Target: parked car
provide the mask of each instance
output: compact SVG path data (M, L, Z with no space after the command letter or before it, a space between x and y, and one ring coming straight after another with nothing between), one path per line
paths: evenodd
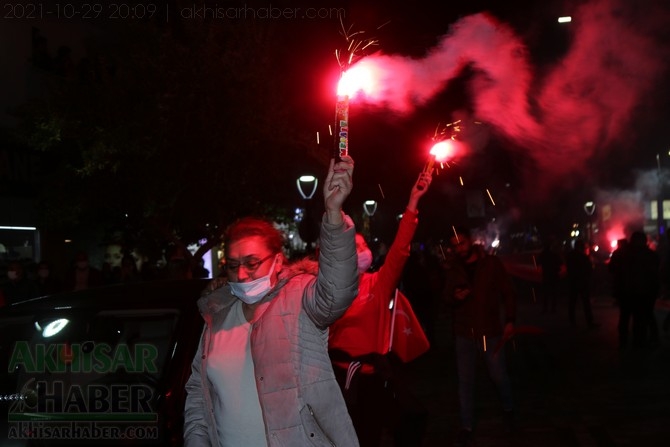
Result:
M96 288L27 300L0 308L0 447L68 445L180 446L182 442L184 388L203 325L195 304L208 279L145 282Z

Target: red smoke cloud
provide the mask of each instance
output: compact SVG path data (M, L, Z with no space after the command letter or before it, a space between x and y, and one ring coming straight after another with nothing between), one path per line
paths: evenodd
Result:
M488 124L497 133L513 143L511 147L530 162L532 169L525 173L526 179L538 186L536 192L567 184L584 174L588 162L606 153L622 136L631 135L631 120L637 107L648 97L666 70L667 50L661 51L653 35L655 28L636 19L643 16L653 17L653 11L624 8L626 3L599 1L583 5L573 14L571 45L565 56L539 78L529 61L527 46L511 27L487 14L477 14L465 17L454 24L447 35L422 58L410 58L394 55L375 54L359 61L375 72L380 86L374 92L367 92L366 100L401 113L410 113L436 95L469 64L477 74L470 86L475 119Z

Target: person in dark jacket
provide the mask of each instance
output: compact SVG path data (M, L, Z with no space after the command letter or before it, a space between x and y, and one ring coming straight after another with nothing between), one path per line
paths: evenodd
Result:
M555 313L558 299L561 275L564 265L561 253L560 242L553 236L548 240L539 256L539 262L542 273L542 281L541 285L543 302L543 312L549 311Z
M632 304L633 324L633 345L640 349L659 342L659 336L657 324L654 314L655 303L660 290L660 260L658 254L648 247L646 234L641 231L636 231L631 234L629 248L627 253L624 272L627 291Z
M471 446L475 424L474 415L474 396L477 356L484 355L489 374L496 386L502 402L504 421L509 431L514 430L514 405L511 385L507 370L503 345L514 333L517 294L512 281L498 257L486 253L481 246L474 244L469 230L465 228L456 228L450 240L451 246L456 255L447 266L444 294L445 301L452 306L452 321L455 340L461 427L456 443L457 446ZM501 302L505 311L501 316Z
M619 348L622 349L628 345L629 328L632 316L633 306L630 295L627 291L625 278L626 266L626 257L628 245L628 239L622 238L617 241L617 248L613 251L608 264L608 270L611 275L612 282L611 289L612 295L619 309L618 334Z
M35 297L39 294L36 284L25 276L25 271L23 265L20 261L13 261L8 264L7 273L8 282L2 286L2 293L6 304L9 304Z
M566 255L566 265L569 293L569 319L571 327L576 327L576 306L579 300L582 304L585 318L589 328L595 328L599 325L595 324L591 303L591 283L593 270L593 266L587 250L586 242L580 238L574 241L573 249Z

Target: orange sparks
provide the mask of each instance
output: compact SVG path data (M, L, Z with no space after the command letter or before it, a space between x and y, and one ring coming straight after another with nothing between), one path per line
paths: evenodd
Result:
M496 205L494 201L490 192L489 191L487 187L486 191L491 201L494 206Z

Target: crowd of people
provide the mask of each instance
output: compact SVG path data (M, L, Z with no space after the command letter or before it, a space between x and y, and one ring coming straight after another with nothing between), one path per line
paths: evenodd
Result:
M625 349L629 343L629 334L632 330L632 345L637 348L657 345L659 341L659 329L654 314L655 304L661 290L661 262L659 254L655 251L649 248L646 234L641 231L634 231L629 238L619 240L618 247L613 253L608 267L613 279L612 284L612 293L619 308L618 337L620 349Z
M452 320L458 346L457 361L461 431L456 445L471 445L476 424L474 406L474 373L479 353L485 354L489 371L500 389L502 415L511 433L515 426L514 402L503 350L490 348L508 341L514 334L517 294L512 280L498 258L479 247L466 229L457 230L440 258L425 252L424 247L411 247L419 218L418 202L430 187L432 172L421 172L411 191L394 240L382 253L383 261L373 264L375 258L363 234L357 233L352 220L341 209L352 188L353 159L347 157L331 163L323 190L325 206L316 257L290 261L283 254L280 233L268 219L249 217L236 221L225 231L226 276L212 280L198 303L205 324L187 385L184 437L186 446L313 445L381 446L386 434L398 446L421 446L428 414L404 380L403 365L429 350L430 312L420 312L420 321L411 309L424 300L423 309L431 309L433 300L442 301L453 307ZM397 333L419 340L412 355L398 351ZM417 326L399 329L398 308L403 304L403 318L417 320ZM428 277L430 286L422 289L415 283ZM422 290L430 290L428 296L419 296Z
M485 366L498 394L501 425L511 435L517 428L516 405L504 348L516 333L518 285L500 257L481 246L469 227L454 226L447 242L429 245L414 240L419 221L419 200L429 191L433 172L422 171L410 190L408 202L391 244L378 244L376 254L342 208L353 187L354 160L347 156L331 161L323 188L324 211L315 255L296 260L287 258L284 234L269 219L252 215L233 222L224 232L225 261L221 275L211 279L197 304L204 321L201 340L192 362L184 414L184 446L217 446L336 445L380 447L389 437L395 446L421 446L429 412L414 395L403 371L406 364L429 350L435 339L434 327L441 310L446 309L451 327L459 418L455 446L473 446L477 425L477 367ZM620 349L652 347L660 341L654 312L655 302L662 293L663 261L643 231L637 230L621 240L607 263L612 296L619 311L617 333ZM537 253L542 313L553 313L565 309L566 326L599 329L598 316L593 308L594 262L588 243L578 238L569 245L549 236L543 250ZM137 258L118 244L108 244L102 270L92 266L86 252L78 252L66 277L58 278L47 260L35 264L28 275L22 262L10 261L0 297L5 304L32 297L111 284L145 280ZM165 277L207 277L209 272L200 264L187 263L182 249L166 251ZM413 355L400 354L396 334L413 335L420 342ZM399 330L396 311L417 322L416 328Z
M6 262L6 272L0 280L0 306L32 298L65 292L74 291L109 285L172 278L207 278L211 274L204 266L202 260L194 260L185 249L167 249L160 263L150 263L119 243L113 242L105 245L101 266L94 266L87 251L83 250L77 251L65 270L62 265L56 266L53 262L43 259L36 263L30 260L13 259Z

